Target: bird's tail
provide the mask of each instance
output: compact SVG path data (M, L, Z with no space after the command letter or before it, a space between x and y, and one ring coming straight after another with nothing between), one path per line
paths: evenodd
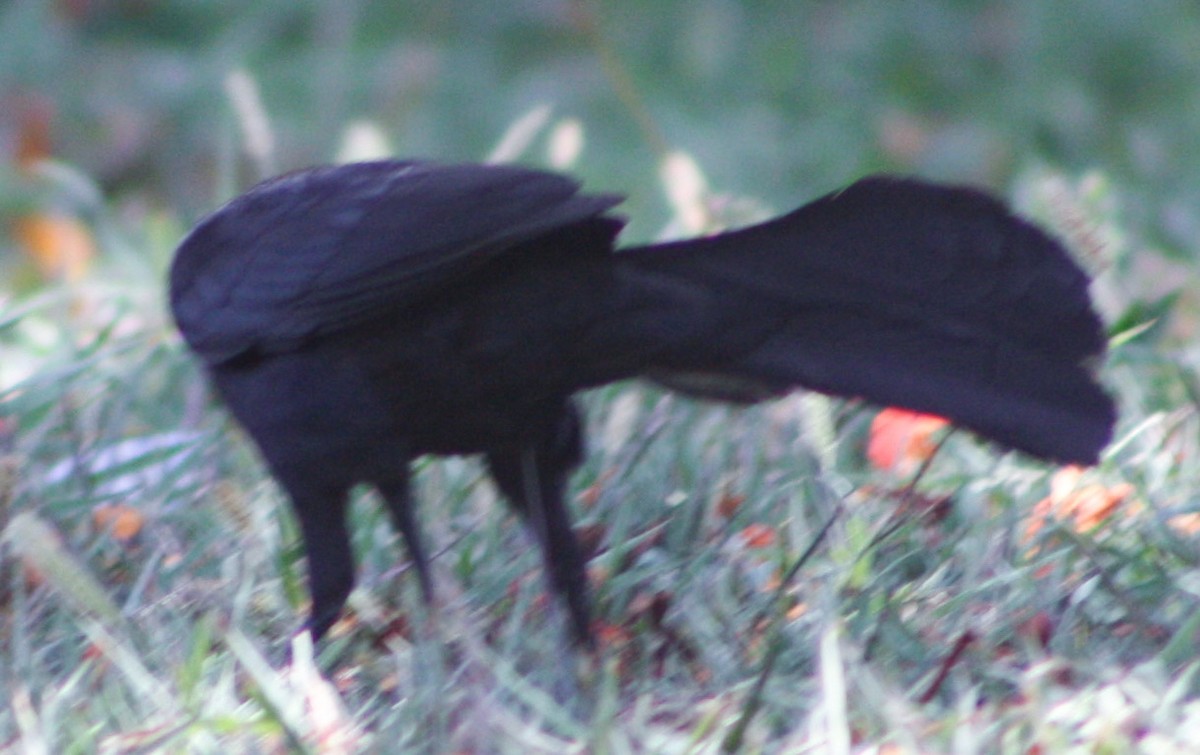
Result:
M1107 338L1090 304L1087 277L1058 242L979 191L892 178L869 178L765 224L701 239L637 248L618 253L618 268L633 281L653 282L652 289L671 292L671 306L641 309L637 330L654 336L651 377L671 387L706 397L751 402L798 386L939 415L1006 445L1057 461L1094 462L1111 435L1115 407L1088 370L1103 354Z

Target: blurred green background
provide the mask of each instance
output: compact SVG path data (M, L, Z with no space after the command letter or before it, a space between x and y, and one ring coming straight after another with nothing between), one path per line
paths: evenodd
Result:
M719 190L758 197L781 210L874 170L901 171L1004 188L1016 172L1042 161L1070 174L1097 168L1118 179L1148 232L1177 251L1195 252L1200 185L1200 4L1176 0L1090 0L978 2L967 0L908 0L904 3L698 0L369 2L296 0L10 0L0 8L0 152L12 153L30 109L43 108L53 155L95 178L112 199L176 211L189 221L247 182L219 186L220 166L241 143L223 86L229 72L241 67L257 80L270 121L280 169L332 160L348 122L369 118L387 135L396 154L456 160L482 159L512 122L541 104L583 123L587 147L576 169L593 187L630 193L631 239L652 235L668 214L655 174L656 152L667 146L690 151Z
M1123 415L1113 447L1083 481L1122 512L1093 531L1056 522L1030 546L1027 517L1053 489L1051 468L954 438L927 481L955 510L947 522L905 514L890 478L866 468L860 452L868 418L854 407L818 399L739 413L668 400L629 385L591 393L593 420L623 401L636 442L596 420L588 463L575 479L584 527L600 527L622 557L625 537L667 539L597 584L599 615L629 624L628 644L615 701L557 709L526 689L560 691L559 625L528 619L539 582L521 577L537 565L467 463L419 465L427 516L475 606L469 638L495 618L506 627L482 674L432 674L403 672L361 632L328 648L354 720L386 744L424 736L432 720L466 751L530 752L534 720L572 744L542 751L601 751L610 733L668 732L685 753L735 720L758 668L765 575L815 540L817 513L837 504L845 520L802 576L800 613L786 621L787 651L768 689L762 751L794 751L824 714L834 629L865 654L847 653L850 715L862 742L934 741L916 750L1041 751L1131 751L1153 731L1190 750L1200 713L1196 695L1200 363L1195 266L1200 250L1200 4L1192 0L905 0L901 2L766 0L442 0L427 2L272 0L0 0L0 530L11 514L37 514L65 535L9 540L33 553L68 554L134 619L96 659L92 609L50 596L0 559L0 701L0 742L46 751L96 751L98 742L148 730L178 751L257 751L279 708L226 681L254 668L238 631L276 660L304 604L294 530L262 466L209 396L163 307L164 270L180 237L196 219L267 173L338 159L364 122L399 156L471 161L502 154L536 165L567 164L591 189L628 193L629 242L679 232L660 166L669 152L686 152L707 176L713 207L786 210L871 172L889 171L984 185L1057 231L1101 273L1092 290L1116 337L1103 373ZM407 617L388 524L368 506L356 527L364 555L361 616ZM239 79L258 90L272 148L254 159L228 86ZM646 624L633 609L649 595L680 595L667 618L699 655ZM115 502L149 532L140 540L119 543L94 517ZM933 702L919 699L957 638L977 637ZM735 526L770 524L781 545L761 552L736 547ZM577 159L554 158L552 145L577 127L584 137ZM712 517L710 501L744 498L736 524ZM69 598L75 579L50 579ZM165 695L146 678L174 680ZM462 736L456 715L480 731Z

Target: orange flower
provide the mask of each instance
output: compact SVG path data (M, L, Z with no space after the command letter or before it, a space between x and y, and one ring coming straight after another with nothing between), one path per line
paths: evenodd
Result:
M867 457L877 469L894 471L903 475L912 473L933 454L937 444L933 439L934 434L949 424L944 418L897 408L886 408L873 419L870 430Z

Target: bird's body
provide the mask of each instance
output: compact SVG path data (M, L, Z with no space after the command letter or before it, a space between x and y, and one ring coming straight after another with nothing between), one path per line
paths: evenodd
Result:
M1002 443L1055 460L1094 461L1114 422L1111 402L1080 363L1104 350L1103 331L1089 304L1086 277L1056 242L979 192L896 179L871 178L768 223L708 238L613 252L622 221L605 213L619 200L609 195L580 195L576 183L557 175L515 167L379 162L300 171L262 184L205 219L180 246L171 274L172 307L185 339L206 363L216 386L291 496L304 532L314 601L309 627L320 636L337 616L354 577L344 518L347 491L358 482L378 487L410 550L427 595L429 577L408 491L408 463L421 454L483 454L502 493L538 532L553 585L567 600L577 638L589 637L584 567L562 501L565 479L581 458L583 428L570 398L581 389L640 375L707 398L754 402L800 386L940 414Z

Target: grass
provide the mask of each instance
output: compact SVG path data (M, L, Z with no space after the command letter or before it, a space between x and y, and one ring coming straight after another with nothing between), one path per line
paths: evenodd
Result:
M1009 21L1032 32L989 42L981 14L952 3L922 2L912 15L846 10L737 10L715 1L690 11L668 2L638 26L607 15L589 32L502 14L484 31L455 16L320 16L270 3L250 15L197 4L194 17L97 15L42 37L63 83L0 56L0 69L80 114L95 106L62 71L82 66L69 42L95 53L96 92L166 125L169 142L143 135L145 167L114 166L78 123L57 121L65 163L32 179L15 171L0 181L0 204L13 215L56 203L83 218L96 247L86 275L47 283L20 263L18 238L4 241L9 284L0 288L0 693L0 744L33 752L148 751L677 752L1190 751L1200 719L1195 650L1200 625L1195 350L1190 346L1196 306L1187 293L1167 296L1162 280L1192 271L1196 209L1187 109L1164 107L1194 13L1160 1L1131 16L1118 4L1094 3L1069 40L1034 3L1013 3ZM257 169L234 157L245 133L221 89L217 61L234 49L261 91L280 166L333 155L348 119L308 120L341 65L369 71L339 96L361 106L386 85L379 49L389 50L425 97L402 93L373 115L401 151L481 157L497 144L536 163L555 130L581 126L586 137L576 167L594 183L636 187L634 236L687 226L687 198L661 202L646 127L707 169L709 210L738 222L803 191L880 167L1001 184L1022 210L1060 232L1100 275L1094 290L1115 338L1102 374L1123 412L1115 444L1037 528L1039 506L1065 478L1061 470L951 434L923 471L886 472L864 457L873 409L809 394L746 410L696 404L635 382L584 395L591 449L572 486L575 518L588 545L603 651L590 667L566 648L563 613L546 597L536 550L470 460L421 460L416 474L421 517L434 550L440 609L427 617L385 516L367 494L353 508L360 577L350 616L316 652L315 671L288 638L307 606L295 523L246 440L214 401L163 313L161 273L190 217ZM138 102L114 83L121 71L161 77L182 62L188 96L149 86ZM35 3L0 12L0 37L29 40ZM968 46L997 44L995 58L959 57L938 39L965 28ZM610 47L608 74L580 63L579 41ZM429 42L391 48L379 28L421 28ZM650 43L683 18L694 20L683 40L662 50ZM803 131L802 147L772 134L786 116ZM595 92L625 74L632 89L613 99ZM831 94L845 84L862 93L839 110ZM547 94L557 109L537 117L530 93ZM1161 30L1152 54L1121 56ZM808 47L786 44L790 28L805 28ZM420 55L436 58L441 74L422 73ZM323 24L328 38L320 46L304 31ZM629 109L644 108L654 127L639 126ZM199 21L211 30L195 39L183 30ZM187 114L209 113L207 135ZM1156 82L1137 90L1120 77ZM245 41L271 29L270 44Z
M161 316L146 317L153 290L84 284L46 291L11 314L6 337L31 362L5 398L7 559L5 683L14 705L0 720L7 741L59 750L323 748L339 736L357 747L438 751L711 751L734 732L761 677L760 708L740 737L748 750L808 749L849 741L912 749L972 747L985 751L1086 746L1119 750L1159 739L1183 749L1195 719L1196 543L1172 518L1193 511L1194 414L1167 398L1190 394L1186 367L1139 336L1115 349L1105 371L1125 410L1118 442L1087 481L1135 486L1116 510L1082 532L1070 520L1050 522L1032 541L1024 537L1033 505L1048 494L1053 470L954 434L915 484L873 469L863 459L867 408L805 394L748 411L698 405L634 383L586 395L592 450L575 480L577 521L596 551L591 569L605 645L596 668L580 671L568 663L561 615L546 598L534 549L470 460L422 461L418 496L435 551L442 610L426 618L386 520L368 496L357 504L355 542L363 560L353 616L320 651L319 666L331 676L326 731L312 689L281 675L286 640L306 600L294 525L245 440L207 396L204 381ZM143 523L128 541L95 522L104 505L134 505ZM815 553L794 579L779 588L779 577L810 547ZM765 543L748 542L751 524L767 528ZM772 653L771 674L757 674Z

